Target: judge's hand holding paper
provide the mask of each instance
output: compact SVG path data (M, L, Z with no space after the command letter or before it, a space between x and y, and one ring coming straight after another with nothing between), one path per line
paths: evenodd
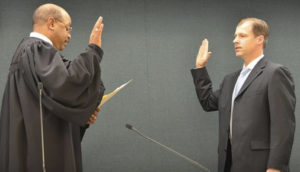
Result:
M132 79L130 80L117 88L113 91L108 94L106 94L104 95L100 104L91 116L87 123L88 125L89 123L89 125L94 123L97 118L98 113L103 105L104 104L115 95L131 82L132 82Z

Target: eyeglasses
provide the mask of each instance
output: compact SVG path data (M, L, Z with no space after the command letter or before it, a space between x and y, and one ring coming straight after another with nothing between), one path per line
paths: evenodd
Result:
M72 29L72 27L70 26L68 26L61 21L57 19L55 19L55 21L59 21L58 22L63 24L67 32L71 33Z

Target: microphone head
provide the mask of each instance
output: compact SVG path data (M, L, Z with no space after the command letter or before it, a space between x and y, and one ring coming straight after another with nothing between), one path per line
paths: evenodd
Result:
M38 87L39 89L43 89L43 84L40 82L38 82Z
M126 128L130 129L131 131L133 128L133 126L129 124L126 124Z

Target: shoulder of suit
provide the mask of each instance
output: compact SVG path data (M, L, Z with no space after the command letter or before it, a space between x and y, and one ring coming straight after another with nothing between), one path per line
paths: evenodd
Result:
M287 67L281 64L272 62L271 61L267 61L266 65L266 69L271 71L275 71L279 69L288 70Z
M268 77L273 78L275 76L285 76L292 77L292 75L288 68L285 66L281 64L276 63L269 61L268 61L265 67L264 71Z

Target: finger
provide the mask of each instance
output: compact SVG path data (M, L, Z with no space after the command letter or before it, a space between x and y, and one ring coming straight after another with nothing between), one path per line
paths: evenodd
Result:
M211 56L211 52L208 52L207 56L208 60Z
M205 40L203 40L199 48L198 55L202 54L203 50L203 41Z
M88 124L93 124L95 120L91 118L90 118L88 122Z
M207 44L207 39L204 39L202 42L202 43L199 49L198 56L203 57L205 53Z
M198 56L201 54L202 50L202 44L201 44L198 51Z
M204 57L207 55L208 49L208 43L207 39L204 39L202 43L201 49L202 47L201 52L201 56Z
M90 126L91 122L90 119L89 121L88 119L87 124L89 124Z
M97 113L98 112L100 111L100 107L99 105L96 109Z
M98 27L97 25L96 29L95 27L93 31L101 36L102 35L103 27L104 29L104 24L102 24Z
M209 43L207 39L205 39L204 42L204 52L207 53L208 51L208 49Z
M102 20L103 22L103 18L101 15L97 20L94 26L94 30L99 31L100 27L101 29Z
M92 119L95 120L97 119L97 115L92 115Z
M100 26L99 31L101 33L102 33L104 26L103 22Z

